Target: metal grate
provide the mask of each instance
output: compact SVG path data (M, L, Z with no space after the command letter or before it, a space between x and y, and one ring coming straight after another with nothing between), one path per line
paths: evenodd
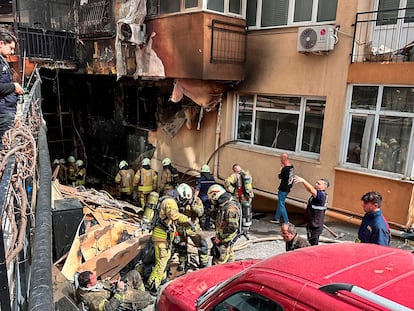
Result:
M76 34L69 32L46 30L34 28L22 27L18 27L18 33L20 48L20 54L29 57L57 60L65 60L67 61L76 59L75 54L75 42Z
M245 63L246 59L246 39L247 37L245 27L238 25L217 20L213 20L211 28L212 29L211 38L211 46L210 63Z
M114 34L114 27L111 25L114 24L111 20L111 15L110 11L111 7L111 1L106 0L100 1L87 3L80 6L79 13L79 31L80 37L110 36Z
M354 39L351 62L401 62L414 61L414 8L406 8L402 9L382 10L357 13L354 31Z

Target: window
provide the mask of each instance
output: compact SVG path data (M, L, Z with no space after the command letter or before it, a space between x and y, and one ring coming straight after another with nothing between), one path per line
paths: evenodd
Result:
M371 170L388 172L401 175L411 176L412 162L406 160L414 155L410 143L412 137L414 113L414 87L376 86L351 86L350 90L352 93L349 108L347 120L348 127L347 131L346 156L343 162Z
M243 4L246 0L205 0L207 3L207 7L206 5L207 10L210 10L227 14L234 14L242 16L243 14Z
M228 297L217 305L211 310L216 311L226 311L230 310L247 311L283 311L283 307L266 297L257 294L252 292L245 291L236 293Z
M283 26L300 23L302 24L307 23L306 24L320 22L335 21L336 17L337 4L337 0L256 0L247 2L247 25L251 27L268 27Z
M237 101L237 118L238 120L236 138L239 140L252 145L268 147L274 149L291 151L296 152L306 152L318 154L320 150L325 104L325 100L316 98L279 96L253 95L239 95Z

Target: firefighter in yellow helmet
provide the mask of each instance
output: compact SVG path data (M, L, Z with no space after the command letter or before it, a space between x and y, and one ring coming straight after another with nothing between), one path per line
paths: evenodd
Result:
M140 202L142 208L144 208L147 203L149 194L153 191L157 189L157 183L158 179L156 171L150 167L151 162L149 158L144 158L142 161L142 168L138 169L135 175L133 182L134 187L138 186L138 198Z
M171 190L178 186L179 182L179 178L177 169L171 164L171 159L169 158L164 158L162 162L163 169L161 174L159 191L160 195L165 195Z
M172 197L167 195L160 199L158 214L155 220L155 225L152 234L152 242L154 243L155 255L155 265L147 282L151 294L156 295L160 285L163 280L166 280L167 276L167 266L171 256L172 244L176 230L176 225L178 222L192 225L190 218L180 213L176 200Z
M69 156L68 159L68 182L70 185L75 186L77 174L78 172L78 168L76 164L76 161L74 156Z
M199 222L199 217L203 216L204 210L203 203L199 197L194 196L193 190L188 184L182 183L177 187L177 200L180 212L189 217L194 225L193 229L187 224L182 224L178 222L177 227L178 234L177 241L175 241L178 245L179 265L177 269L179 271L187 271L188 267L188 253L187 249L188 243L188 238L190 238L198 250L199 264L199 268L203 268L208 266L209 256L208 250L209 251L207 242L201 234L201 230Z
M125 201L132 202L133 185L134 177L134 170L130 168L128 163L124 160L122 160L119 164L119 170L116 176L115 177L115 182L119 187L120 198Z
M84 162L81 160L77 160L76 163L76 165L78 169L77 171L75 185L78 186L84 186L86 182L86 169L84 166Z
M214 265L234 261L234 255L233 246L241 231L241 209L238 201L220 185L216 184L210 187L207 193L210 200L211 200L212 204L217 210L216 230L215 237L212 238L213 246L211 250L211 255L213 256L212 263Z
M234 164L232 167L233 173L225 180L224 185L225 190L233 195L240 203L247 202L251 203L252 199L254 196L252 185L252 177L249 172L242 169L239 164Z

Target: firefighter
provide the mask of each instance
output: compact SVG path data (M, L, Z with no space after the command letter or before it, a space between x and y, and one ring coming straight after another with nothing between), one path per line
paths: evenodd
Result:
M234 256L233 245L241 232L241 211L239 202L228 192L220 185L214 184L208 190L208 196L211 201L213 206L217 209L217 216L215 237L212 238L213 246L211 250L211 255L213 256L212 263L214 265L234 261Z
M163 168L161 176L159 191L160 195L165 195L171 190L178 186L179 182L178 172L176 168L172 166L171 161L169 158L164 158L162 162Z
M176 230L176 222L191 224L191 220L186 216L180 213L176 200L170 196L165 196L160 199L158 210L158 214L154 222L154 227L152 233L152 241L154 245L155 255L155 264L149 277L147 283L149 290L152 295L157 295L159 287L162 281L166 280L167 276L167 267L171 256L172 244Z
M84 186L86 182L86 169L84 166L84 162L81 160L77 160L75 164L76 164L77 168L77 172L76 177L75 186Z
M68 159L68 181L70 185L75 186L76 179L78 171L78 168L75 162L76 162L75 157L73 156L69 156Z
M150 166L151 162L149 158L144 158L142 161L142 166L136 173L133 182L134 187L138 186L138 198L140 202L142 208L146 208L145 207L147 203L149 194L157 188L157 183L158 179L157 174Z
M177 241L175 241L178 245L179 264L177 270L180 271L187 271L189 266L188 263L188 252L187 250L188 238L190 238L198 250L199 266L197 267L202 268L207 267L209 258L207 241L201 236L201 229L199 223L199 219L203 214L204 211L203 204L200 198L193 195L193 189L188 184L182 183L177 188L178 197L177 199L180 213L181 213L189 217L194 226L192 230L188 224L177 222L177 228L178 234Z
M132 202L132 195L134 187L133 188L134 174L134 170L130 168L129 169L129 164L124 160L122 160L119 164L119 170L116 176L115 177L115 183L120 186L119 187L120 198L125 201Z
M204 214L201 218L201 224L203 229L209 230L211 225L210 220L211 218L215 218L211 209L211 202L208 197L207 192L210 186L215 185L215 179L210 173L210 168L207 164L203 164L200 173L201 177L197 179L195 189L194 196L200 198L203 204L204 210Z
M252 177L248 171L244 171L238 164L234 164L232 168L233 172L224 182L224 187L226 191L231 193L240 203L247 202L251 203L252 199L254 196L252 185Z
M60 183L63 184L67 184L68 167L67 169L66 164L66 163L65 159L61 158L60 160L59 158L59 167L58 178Z

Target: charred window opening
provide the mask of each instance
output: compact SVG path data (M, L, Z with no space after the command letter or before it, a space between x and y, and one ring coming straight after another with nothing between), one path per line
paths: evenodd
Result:
M157 103L160 97L158 88L154 87L139 87L130 85L126 85L123 87L124 93L125 115L127 122L140 128L150 130L156 130L157 126L156 121Z

